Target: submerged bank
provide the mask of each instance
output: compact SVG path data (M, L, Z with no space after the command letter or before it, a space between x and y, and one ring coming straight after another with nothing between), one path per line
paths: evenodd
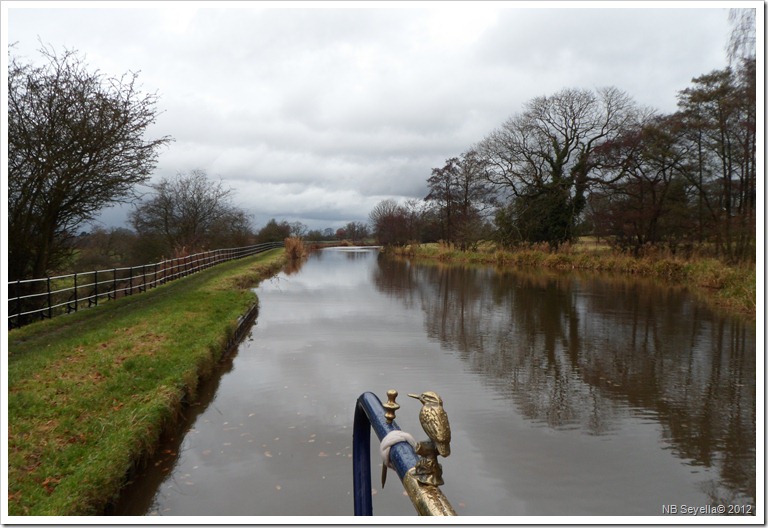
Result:
M410 258L428 259L448 263L495 265L499 267L544 268L560 270L578 270L600 272L622 273L652 278L689 287L704 300L729 311L754 318L756 314L756 267L754 263L732 266L712 258L684 259L662 254L651 254L641 257L635 257L601 246L580 243L557 250L545 248L528 248L512 250L501 250L492 245L473 251L462 251L446 244L421 244L386 248L389 253Z
M162 430L174 422L184 402L193 401L199 380L209 375L227 348L232 345L244 314L252 313L257 299L251 288L275 273L286 263L285 252L281 249L221 265L145 293L111 302L99 307L11 331L8 336L8 514L13 515L97 515L118 494L130 469L155 449Z

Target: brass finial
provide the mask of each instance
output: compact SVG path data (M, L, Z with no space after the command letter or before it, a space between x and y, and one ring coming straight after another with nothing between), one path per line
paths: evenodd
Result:
M387 395L388 401L382 406L386 409L385 416L387 424L391 424L395 417L395 413L401 406L394 401L398 395L398 391L391 389L387 391Z

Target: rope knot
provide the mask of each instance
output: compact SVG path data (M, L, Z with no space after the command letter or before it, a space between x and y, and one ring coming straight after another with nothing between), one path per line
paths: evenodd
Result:
M391 447L398 443L405 441L415 448L417 442L412 435L404 431L398 430L391 430L382 440L380 446L380 452L382 459L382 490L386 480L388 466L389 467L393 467L389 457Z

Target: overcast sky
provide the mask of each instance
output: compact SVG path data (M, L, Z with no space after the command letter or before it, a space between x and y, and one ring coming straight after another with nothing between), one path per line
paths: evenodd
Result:
M56 48L78 49L89 65L111 76L137 70L144 92L158 92L161 114L148 136L170 135L176 140L161 152L153 180L200 168L235 191L235 204L252 214L256 229L271 219L303 222L311 228L339 227L351 221L367 221L369 211L382 199L424 198L430 170L471 147L535 97L571 88L614 86L627 92L640 104L665 112L675 111L677 93L689 86L692 78L726 66L725 46L730 32L728 9L734 3L539 3L501 2L439 3L271 3L259 2L171 3L3 2L4 40L17 43L13 55L39 62L39 40ZM107 227L124 224L126 209L101 216Z

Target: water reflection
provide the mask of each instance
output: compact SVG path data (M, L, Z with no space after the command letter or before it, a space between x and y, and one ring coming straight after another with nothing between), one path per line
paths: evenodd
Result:
M148 491L142 500L127 498L119 514L182 515L352 515L351 433L354 402L364 390L382 396L392 387L403 393L435 390L443 397L453 432L451 456L443 461L446 496L460 515L661 515L663 504L755 503L755 324L714 315L682 291L642 281L540 271L529 273L420 264L378 256L376 251L350 248L314 252L302 267L288 270L259 286L260 313L251 335L213 385L214 395L195 410L183 441L161 448L155 478L136 481ZM415 515L415 511L396 481L374 496L375 515ZM420 438L419 403L403 397L396 422ZM372 460L379 457L374 440Z
M693 465L716 469L717 477L700 485L713 502L726 503L745 499L754 503L755 483L756 394L755 389L755 326L735 318L715 318L710 311L696 304L682 289L657 286L649 281L561 274L546 271L528 272L436 265L414 265L408 261L380 258L373 281L381 291L400 299L406 307L418 304L423 310L426 332L446 349L457 351L472 371L483 375L495 389L514 402L520 412L531 421L554 428L574 428L597 436L613 432L627 405L638 415L661 423L663 439L676 455Z

